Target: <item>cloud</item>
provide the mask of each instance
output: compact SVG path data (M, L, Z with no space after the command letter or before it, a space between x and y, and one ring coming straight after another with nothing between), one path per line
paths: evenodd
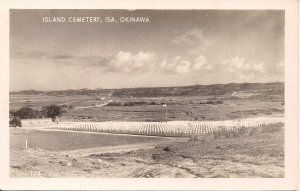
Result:
M15 46L10 48L10 58L21 60L34 59L44 59L47 55L45 51L39 50L27 50L23 47L17 46Z
M58 62L61 61L68 61L75 60L80 57L78 56L72 55L70 54L55 50L56 49L33 49L27 50L26 48L17 46L19 47L11 47L10 52L10 58L13 59L23 61L33 61L31 62L40 61L44 61L42 60Z
M148 71L164 73L169 75L173 74L177 74L179 75L197 71L208 71L212 69L212 66L207 63L207 59L203 56L199 56L194 59L190 61L179 56L177 56L172 59L165 59L167 58L159 59L154 53L150 52L145 52L141 51L136 54L133 54L129 52L120 51L118 54L110 58L106 65L101 67L105 67L104 72L128 73L132 73L133 74L146 72Z
M284 72L284 62L279 62L275 65L275 69L274 67L276 73L280 73L283 74Z
M48 48L38 49L33 49L27 50L26 48L18 46L13 46L10 50L10 57L12 61L13 64L15 61L19 63L26 64L41 64L48 63L57 66L73 66L88 67L101 66L106 64L108 60L109 59L105 57L95 56L88 56L76 55L61 51L59 51L55 48L47 49Z
M265 65L263 62L257 63L251 63L244 61L247 59L235 56L235 57L223 61L221 65L221 69L228 72L228 75L232 75L233 76L239 80L250 80L261 79L262 77L266 77Z
M174 69L177 74L184 74L189 72L192 64L188 61L184 60L181 61L176 64L175 65Z
M207 63L207 59L203 56L199 56L195 58L195 59L191 61L183 59L179 56L178 56L171 60L165 60L167 59L162 60L160 64L159 63L160 70L167 74L184 74L192 72L207 71L211 70L212 68L212 66Z
M195 29L181 34L174 38L172 41L174 44L181 44L183 43L193 45L196 43L201 42L204 44L208 43L207 42L207 39L203 33L204 32L200 29Z
M209 49L212 44L212 40L208 39L208 38L203 32L201 29L195 29L181 34L172 39L171 42L176 45L184 45L188 47L188 48L187 52L191 54L196 55L203 53L208 49Z
M67 54L54 54L48 57L49 58L55 60L65 60L72 59L76 56L74 56Z
M202 56L199 56L195 58L193 66L193 69L198 70L204 70L209 71L213 69L212 65L208 64L207 65L207 61L206 57Z
M140 74L148 72L154 72L163 73L169 75L180 75L195 72L211 71L213 69L212 65L208 64L206 57L202 55L196 56L192 56L188 59L183 59L180 55L173 58L159 58L156 53L140 51L135 54L127 51L120 51L116 54L108 57L98 56L83 56L70 54L53 50L36 50L14 49L12 52L11 57L15 60L21 61L22 63L37 64L44 63L42 64L48 63L60 67L78 67L89 68L93 67L102 72L108 72L130 74Z
M284 62L280 62L276 63L272 65L267 65L266 70L268 71L267 76L267 77L273 81L284 81L284 74L285 70L284 66Z
M110 58L106 66L105 72L106 71L112 72L129 73L136 73L149 70L156 62L156 58L154 53L148 52L143 52L141 51L136 54L133 54L129 52L125 52L121 51L118 54Z

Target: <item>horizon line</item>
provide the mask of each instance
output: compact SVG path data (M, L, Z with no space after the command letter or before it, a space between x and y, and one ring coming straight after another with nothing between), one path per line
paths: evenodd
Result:
M132 89L149 88L171 88L182 87L199 86L205 86L220 85L237 84L265 84L280 83L284 83L284 81L276 81L274 82L238 82L224 83L220 83L214 84L216 83L210 84L196 84L192 85L176 86L152 86L154 87L146 86L133 87L117 88L100 88L102 87L94 88L86 88L72 89L68 89L46 90L28 89L13 91L9 91L9 93L19 92L28 91L39 91L46 92L57 91L61 91L74 90L72 91L81 90L109 90L126 89Z

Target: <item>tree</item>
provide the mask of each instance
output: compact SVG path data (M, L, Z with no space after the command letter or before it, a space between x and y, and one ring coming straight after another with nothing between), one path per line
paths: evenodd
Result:
M39 111L35 110L28 106L24 107L23 107L16 111L14 114L15 117L19 117L21 119L30 119L37 118L37 115L39 115Z
M69 110L73 110L74 108L74 106L73 105L69 105L68 108Z
M50 106L45 106L42 108L42 112L45 117L49 117L52 118L52 121L56 121L55 120L57 116L61 116L63 111L62 112L62 108L60 106L54 105L48 105Z

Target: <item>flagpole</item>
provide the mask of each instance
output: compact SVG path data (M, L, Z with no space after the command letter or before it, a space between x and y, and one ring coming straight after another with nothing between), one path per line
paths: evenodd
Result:
M166 105L166 123L167 121L167 103Z
M167 104L164 104L161 106L166 107L166 115L165 113L166 123L167 121Z

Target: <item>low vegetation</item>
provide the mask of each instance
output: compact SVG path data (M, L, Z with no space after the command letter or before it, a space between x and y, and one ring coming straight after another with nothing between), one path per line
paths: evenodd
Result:
M272 123L262 126L245 127L237 128L231 131L226 130L225 128L218 131L216 131L209 133L205 135L196 135L191 137L190 141L195 141L208 142L213 141L217 139L230 138L238 137L242 137L256 135L262 133L271 133L283 130L284 124L283 122L278 122L276 123Z
M41 111L37 110L35 110L31 107L30 106L27 106L23 107L16 111L10 111L10 114L15 117L17 117L21 119L29 119L42 118L43 115Z
M10 111L10 121L16 123L14 122L18 119L34 119L46 117L47 118L52 118L54 121L57 116L61 116L64 111L63 111L62 107L55 105L48 105L50 106L45 106L40 110L36 110L29 106L26 106L21 108L16 111Z
M192 96L199 95L197 96L214 95L214 96L221 95L230 95L236 91L263 91L266 93L261 97L265 97L271 94L284 94L284 83L278 82L276 83L237 83L223 84L203 85L199 85L179 87L167 87L145 88L135 88L113 89L86 89L72 90L50 91L45 92L41 91L29 90L17 92L10 92L11 95L33 95L70 96L87 95L91 96L96 95L105 97L110 96L122 98L127 97L158 97L181 96Z
M92 90L88 89L55 91L27 91L10 93L10 121L17 123L22 119L46 117L54 118L63 114L60 119L60 123L45 127L31 129L23 128L10 128L10 172L12 177L22 177L31 176L30 172L36 169L41 170L41 176L50 177L72 177L76 176L89 177L197 177L203 178L224 177L284 177L284 83L244 83L242 84L222 84L203 86L199 85L182 87L139 88L123 89L100 89ZM25 142L28 138L28 149L24 149ZM162 107L165 103L169 107Z
M172 105L181 105L181 103L169 102L157 102L153 101L149 102L141 100L142 101L124 101L126 102L113 101L106 104L106 106L140 106L157 105L165 105L163 104ZM221 100L211 101L213 100L209 100L207 101L199 102L199 104L213 104L213 105L217 104L221 104L225 103ZM190 101L189 104L194 104L194 102L192 101Z

